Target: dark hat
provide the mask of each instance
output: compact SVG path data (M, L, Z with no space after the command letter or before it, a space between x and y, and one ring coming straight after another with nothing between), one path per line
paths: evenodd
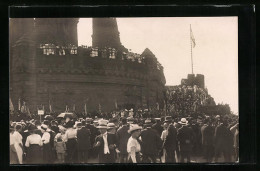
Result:
M166 116L164 122L172 122L172 117L170 116Z
M28 131L33 131L37 129L37 128L34 124L30 124L28 127Z
M68 121L66 124L66 128L72 128L74 125L73 121Z

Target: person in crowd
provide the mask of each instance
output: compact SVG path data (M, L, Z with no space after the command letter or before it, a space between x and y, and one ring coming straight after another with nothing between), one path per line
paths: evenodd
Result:
M130 125L128 132L131 136L130 137L128 140L127 144L128 160L129 163L141 163L141 153L140 155L141 149L141 142L139 138L139 135L140 137L142 127L136 124L131 124L133 125Z
M30 134L27 138L26 140L25 147L27 147L27 158L26 163L29 164L39 164L43 162L42 145L43 145L41 136L40 135L36 133L38 129L37 128L35 125L31 124L30 126L29 124L28 130Z
M231 162L231 156L233 144L233 136L231 131L227 127L227 121L220 118L219 123L215 130L215 162L218 162L218 159L222 153L224 157L224 162Z
M65 134L65 138L67 150L67 159L66 159L68 163L76 163L77 161L77 131L74 127L73 129L74 123L73 121L68 121L66 125L67 130L66 130Z
M10 126L10 149L9 147L10 151L10 164L19 164L19 162L17 153L14 143L15 145L15 140L13 136L14 130L13 126Z
M140 136L142 140L142 146L143 162L148 163L156 163L156 159L158 156L160 149L161 151L162 145L162 141L157 133L151 128L152 124L150 119L146 119L148 120L145 120L145 125L143 126L147 127L142 131Z
M177 146L177 131L175 127L171 124L172 120L173 119L169 118L164 121L164 123L166 128L167 128L165 132L167 133L164 139L163 146L166 152L166 156L165 161L167 163L174 163L176 162L176 158L175 154Z
M97 126L101 134L98 136L96 138L94 147L97 148L98 154L99 163L114 163L115 161L115 157L116 139L116 135L112 134L108 134L107 131L108 127L107 126L108 121L103 119L99 121L99 126Z
M180 122L179 122L182 126L177 132L177 139L179 143L180 153L180 162L183 163L184 163L184 160L187 159L187 163L191 162L190 161L191 154L192 148L193 133L192 129L187 126L188 122L186 119L187 118L182 118Z
M119 128L116 134L117 134L117 147L119 148L117 148L119 152L119 162L122 163L127 163L128 155L127 148L127 144L129 137L130 139L130 134L128 132L129 127L127 123L127 119L126 118L122 118L121 123L122 123L122 127Z
M57 138L56 143L55 141L54 147L56 151L57 155L56 154L58 162L59 163L64 163L65 161L66 145L66 144L61 135L58 135Z
M116 125L114 123L110 122L109 124L108 122L107 128L108 126L107 132L111 134L116 134L117 128L116 130Z
M92 124L91 124L93 119L88 117L84 120L86 121L86 125L85 127L90 130L91 135L90 136L91 147L92 147L93 147L95 140L96 136L98 136L99 132L97 128ZM89 152L89 157L95 157L93 158L97 157L97 152L96 154L93 148L90 149Z
M155 131L156 129L157 134L160 136L162 134L163 128L161 125L161 122L160 118L155 120L156 122L156 123L152 125L152 127Z
M204 124L201 128L202 140L203 153L204 157L206 160L206 162L212 162L214 154L214 127L212 125L211 120L210 122L207 118L204 122Z
M13 134L14 143L14 147L15 147L18 158L19 164L23 164L23 146L22 135L20 133L22 130L22 126L19 124L18 124L15 126L15 130Z
M162 131L161 138L163 142L163 147L161 153L161 162L164 163L166 162L166 150L164 146L164 145L166 138L167 134L168 136L168 124L166 123L165 122L162 126L164 130Z
M51 137L49 132L47 131L48 127L47 125L43 124L41 126L42 135L43 133L41 140L42 138L43 148L43 163L51 163L53 162L51 145L50 144L50 139Z
M81 125L81 129L80 127L77 131L77 137L78 153L78 158L80 163L87 163L88 159L89 149L90 151L91 145L90 138L91 134L90 130L87 128L86 127L86 121L84 120L82 120Z

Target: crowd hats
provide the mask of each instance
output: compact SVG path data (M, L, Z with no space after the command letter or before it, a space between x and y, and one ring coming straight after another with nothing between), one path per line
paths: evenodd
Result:
M172 117L170 116L166 116L164 122L164 123L167 122L172 122Z
M37 128L34 124L30 124L28 127L28 131L33 131L37 129Z
M130 135L133 131L137 130L141 130L143 128L137 124L131 124L129 128L128 132Z
M168 125L166 121L162 126L164 128L168 127Z
M72 128L74 125L73 121L68 121L66 124L67 129L68 128Z
M108 125L108 121L103 119L102 119L98 121L99 126L98 124L97 128L103 128L107 129L108 128L107 123Z
M107 125L108 129L111 129L116 128L116 125L113 123L108 123Z
M146 119L144 125L147 126L151 126L152 124L152 123L151 119Z
M186 118L181 118L181 121L177 122L182 125L187 125L188 124L188 120L187 122Z
M46 124L42 124L41 127L42 130L46 131L48 127Z
M93 119L88 117L85 119L86 123L88 123L92 122Z

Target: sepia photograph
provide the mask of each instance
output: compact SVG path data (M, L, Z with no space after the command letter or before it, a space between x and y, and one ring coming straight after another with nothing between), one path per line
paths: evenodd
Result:
M238 16L219 16L217 17L171 17L63 18L9 18L9 115L10 165L41 164L74 164L137 163L239 163L239 120L238 75Z

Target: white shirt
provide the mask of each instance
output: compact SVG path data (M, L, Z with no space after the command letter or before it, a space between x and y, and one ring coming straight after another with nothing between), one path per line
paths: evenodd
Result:
M107 132L103 134L104 146L104 154L110 154L109 148L108 147L107 136Z
M164 130L161 135L161 139L164 141L166 138L168 134L168 130Z
M69 139L73 138L77 138L77 129L72 128L68 128L65 133L65 141L67 141Z
M46 144L50 142L50 133L46 132L44 132L41 139L44 145L45 144Z
M26 140L25 146L28 147L31 145L29 144L36 144L42 146L42 139L40 135L36 134L31 134L33 135L29 135Z
M131 148L134 147L135 147L136 151L136 152L140 152L141 151L141 147L140 144L136 139L132 138L132 136L128 139L127 148L127 152L130 153L131 152Z

